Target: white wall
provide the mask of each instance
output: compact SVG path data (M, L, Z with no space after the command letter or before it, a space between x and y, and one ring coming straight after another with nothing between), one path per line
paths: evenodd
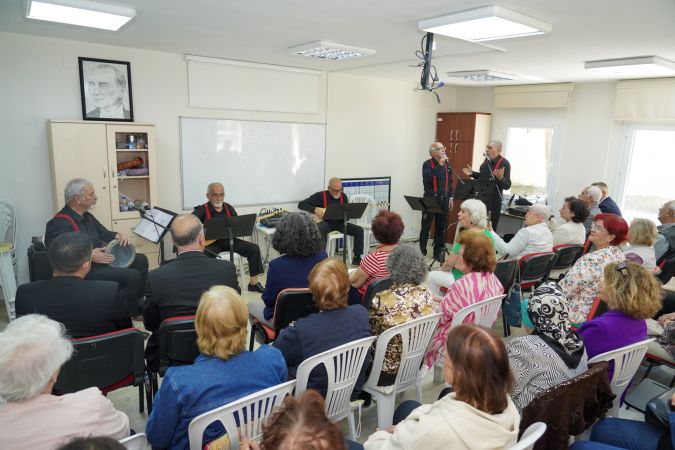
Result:
M20 283L28 280L26 251L32 236L43 235L46 221L54 215L46 123L48 119L81 119L81 113L77 56L131 61L134 112L136 121L156 124L157 137L159 205L175 211L181 211L179 116L327 123L327 178L334 174L346 177L392 175L392 209L402 212L408 226L407 235L419 230L419 220L403 202L402 194L421 194L420 167L435 132L435 113L452 105L452 91L443 92L444 104L437 105L432 95L413 91L413 85L394 81L338 74L329 76L327 92L322 94L320 113L315 115L233 111L192 108L187 106L187 71L183 55L6 33L0 33L0 86L4 87L0 106L0 134L2 141L0 152L0 196L12 198L18 205Z

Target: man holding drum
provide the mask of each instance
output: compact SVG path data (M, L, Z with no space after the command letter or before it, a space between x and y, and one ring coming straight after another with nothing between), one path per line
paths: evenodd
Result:
M148 271L148 261L145 255L139 253L128 268L122 268L109 266L114 260L114 256L106 253L105 248L110 241L117 239L120 245L125 246L130 244L129 238L121 233L110 231L104 226L88 211L96 204L97 198L92 182L78 177L68 182L64 190L65 206L46 224L45 244L48 248L57 236L67 232L80 232L85 233L91 238L93 245L91 269L85 279L112 281L118 281L120 292L126 301L132 315L138 315L142 309L142 302L138 301L143 298Z

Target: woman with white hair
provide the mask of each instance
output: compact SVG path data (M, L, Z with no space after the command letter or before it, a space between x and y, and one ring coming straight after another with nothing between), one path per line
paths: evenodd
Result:
M511 240L507 243L496 233L492 234L497 252L502 256L506 256L514 258L519 258L529 253L547 252L551 251L553 246L553 236L549 228L548 224L553 218L549 209L545 204L535 203L529 209L525 217L524 223L524 227L519 230Z
M487 210L485 205L482 201L475 199L468 199L461 203L458 215L458 221L463 231L468 230L483 232L492 242L494 248L494 240L491 233L487 228ZM433 294L438 297L443 297L444 293L440 287L448 287L452 285L454 281L465 274L456 267L457 259L457 255L461 246L457 240L454 244L450 253L438 271L433 271L428 274L428 285Z
M124 413L115 409L111 401L104 397L97 388L89 388L75 393L57 396L51 394L61 367L71 356L73 349L71 342L65 335L65 326L42 315L31 314L19 318L10 323L0 337L0 402L5 402L0 407L0 435L2 439L2 448L13 449L23 448L38 449L53 449L77 436L107 436L118 440L129 436L129 419Z

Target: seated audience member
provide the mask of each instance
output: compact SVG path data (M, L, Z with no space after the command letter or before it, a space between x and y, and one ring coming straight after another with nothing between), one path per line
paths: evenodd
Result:
M224 201L224 186L218 182L208 184L206 196L208 200L205 204L194 207L192 214L196 216L202 223L213 218L226 218L235 217L238 215L234 207ZM248 287L248 292L257 292L262 293L265 289L258 281L258 276L264 272L264 267L259 246L257 244L238 238L234 238L233 251L239 254L247 259L250 275ZM230 250L230 244L229 239L219 239L205 247L206 256L213 258L222 252Z
M637 264L625 261L617 263L610 263L605 266L603 280L599 294L600 299L607 303L609 310L600 316L584 323L579 329L579 333L583 339L589 359L597 355L632 344L647 338L647 326L645 320L653 316L661 308L661 293L660 284L656 278L643 267ZM610 379L614 370L611 366L609 372Z
M89 280L84 279L89 271L91 264L92 246L90 238L84 233L67 232L56 237L49 248L49 257L54 277L50 280L42 280L19 286L16 293L16 312L18 316L36 313L43 314L65 326L68 334L74 338L93 336L132 326L129 309L124 299L118 291L118 283L111 281Z
M356 270L350 274L349 282L353 289L350 290L349 299L349 304L360 303L366 291L368 286L373 280L390 275L386 268L386 260L391 251L395 249L404 230L404 225L400 215L396 213L385 210L378 213L373 219L372 224L372 231L375 239L380 243L375 250L365 256Z
M419 317L433 313L434 307L433 297L430 291L422 285L428 271L425 259L420 250L410 245L401 244L390 254L386 264L391 276L392 284L390 288L376 294L369 310L371 333L378 336L391 327L402 324ZM378 385L387 386L394 383L399 369L402 346L401 336L396 336L389 343L383 364L383 369Z
M596 249L592 252L583 255L566 274L559 284L567 298L571 324L580 324L585 322L594 301L599 292L599 288L603 275L603 269L607 264L624 261L625 257L619 246L627 240L628 226L624 219L616 215L600 213L596 217L589 239Z
M95 435L121 439L129 436L129 418L122 412L116 410L111 401L102 395L98 388L90 388L77 392L60 396L50 395L61 367L71 356L74 347L64 334L65 330L62 325L42 315L31 314L12 321L0 335L0 434L2 438L1 447L7 449L52 449L77 436Z
M344 221L340 219L336 220L324 220L324 215L329 204L344 204L349 203L348 197L343 193L341 178L334 177L330 179L326 190L317 192L306 199L298 203L298 209L302 210L314 215L318 221L318 227L321 234L324 246L326 245L328 232L337 231L341 233L344 231ZM361 261L361 252L363 248L364 236L364 229L357 225L347 222L346 233L354 238L354 254L352 262L353 265L359 265Z
M656 271L657 267L654 246L658 233L656 226L651 220L638 218L633 220L630 225L628 233L628 241L630 245L626 247L623 251L627 260L643 265L647 269L651 271Z
M601 198L598 203L598 207L602 213L609 213L617 215L622 217L622 214L619 207L609 195L608 187L606 183L602 182L595 182L590 185L595 186L599 188L601 192Z
M346 446L340 427L327 417L325 411L324 399L315 390L306 390L299 398L292 396L287 396L280 407L263 426L263 436L260 444L244 437L240 450L343 450L364 448L359 444L348 441Z
M145 328L152 333L148 341L145 352L149 368L155 372L159 369L159 344L157 332L163 320L176 316L195 315L201 295L214 285L226 285L239 291L236 272L234 264L228 261L207 258L203 253L205 240L203 226L197 218L189 213L175 217L170 228L172 239L178 250L178 255L175 261L160 267L150 272L148 282L148 289L143 314Z
M553 229L553 245L571 244L584 245L586 238L586 231L583 224L589 213L588 209L584 203L574 197L568 197L559 211L561 218L566 222Z
M58 450L126 450L126 447L118 441L107 437L93 436L88 437L79 437L70 441L66 444L58 448Z
M658 427L652 424L641 421L609 417L595 423L591 431L590 441L576 441L569 450L657 450L672 449L675 443L675 412L671 410L668 416L669 425L667 429ZM671 408L675 406L675 394L671 400Z
M669 362L671 365L675 365L675 313L662 314L657 321L651 318L646 319L647 331L648 336L657 339L649 343L647 353Z
M279 350L269 346L262 346L252 353L246 350L248 316L246 306L238 293L231 288L223 286L214 286L201 296L195 322L200 354L192 365L172 367L167 370L159 390L155 397L153 409L148 419L146 430L148 441L155 448L189 449L188 426L191 420L197 416L250 394L284 382L287 378L287 370ZM223 434L222 425L216 424L208 427L204 434L204 444Z
M364 446L366 450L388 449L463 450L488 450L510 448L518 438L520 418L518 411L509 395L513 379L504 343L492 330L474 325L465 324L451 330L444 345L445 360L443 374L446 382L454 387L454 392L447 394L432 404L421 405L414 401L407 401L401 404L394 415L394 426L388 430L379 430L370 436Z
M280 350L283 355L291 377L295 377L297 368L301 363L310 357L347 343L370 336L370 330L367 310L360 305L347 305L347 298L349 287L349 280L346 267L342 261L335 259L325 259L317 264L309 274L309 287L319 308L320 312L297 320L282 331L272 345ZM315 389L325 396L327 385L325 370L319 367L308 380L307 387ZM365 364L356 384L352 399L356 398L360 392L365 379Z
M281 256L270 261L268 269L265 289L260 300L256 299L249 300L248 305L249 314L262 322L272 326L272 320L278 294L285 288L304 288L308 287L307 277L315 264L327 257L317 226L309 214L301 212L286 214L277 225L275 234L272 239L272 246Z
M660 261L663 256L675 252L675 200L668 201L658 210L658 218L661 223L662 224L657 227L658 231L657 239L654 245L655 249L655 256L657 261Z
M46 224L45 239L45 245L49 247L58 235L68 232L80 232L89 236L93 244L92 261L91 268L85 279L90 280L116 281L132 315L138 315L142 307L142 298L145 292L145 284L148 274L148 259L143 253L137 253L133 262L128 268L113 267L109 265L115 260L113 255L105 253L105 248L107 244L116 239L122 245L131 245L129 238L123 234L108 230L88 211L95 206L97 199L93 185L90 181L78 177L68 182L64 188L65 206Z
M497 233L492 233L497 252L502 256L507 256L513 258L518 258L531 253L548 252L552 250L553 242L553 236L547 224L552 217L547 205L536 203L529 208L524 220L524 227L519 230L511 240L507 244Z
M445 296L441 301L438 308L442 315L425 360L428 367L432 367L439 355L446 340L454 315L463 308L490 298L503 294L504 290L500 282L493 272L496 266L496 258L489 238L480 232L466 231L460 237L459 242L461 246L458 256L457 266L465 275L455 282L448 290Z
M584 188L579 196L579 198L586 206L589 211L589 215L584 222L584 226L586 230L586 236L590 234L593 223L595 223L595 215L602 213L598 205L602 195L600 188L596 186L589 186Z
M523 410L537 395L551 387L573 378L588 369L587 358L583 342L577 333L571 329L568 316L566 299L561 289L554 283L546 283L536 288L527 305L529 316L534 328L530 335L512 339L507 345L508 354L515 381L511 396L519 411Z
M458 216L459 225L465 230L472 230L482 232L487 235L494 244L492 234L487 228L487 212L485 204L481 201L476 199L469 199L462 202ZM438 271L433 271L429 273L428 282L433 294L437 296L442 296L445 294L439 289L442 287L448 287L457 279L464 275L460 270L456 268L457 256L460 246L459 242L455 242L450 253Z

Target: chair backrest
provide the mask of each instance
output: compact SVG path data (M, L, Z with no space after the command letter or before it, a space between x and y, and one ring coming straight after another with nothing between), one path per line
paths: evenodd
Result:
M13 244L14 248L16 248L17 242L17 222L14 202L8 198L0 197L0 242L9 242Z
M516 278L516 271L518 267L518 259L513 258L499 261L498 260L494 273L497 278L498 278L504 289L505 294L506 292L507 294L515 282Z
M168 368L172 366L188 365L193 364L194 360L199 354L199 350L197 344L197 336L195 328L195 316L179 316L163 320L158 330L159 340L159 375L163 376Z
M507 450L532 450L535 444L541 437L545 433L547 426L544 422L535 422L526 429L521 437L516 444Z
M385 290L390 288L392 284L391 277L384 277L371 281L368 286L362 300L362 305L366 308L370 308L372 305L372 301L374 297L377 293Z
M519 260L520 274L520 281L521 285L532 285L547 279L553 265L556 254L553 252L542 252L538 253L535 253L523 255Z
M461 324L468 318L473 324L489 328L491 328L495 322L500 308L502 299L505 297L505 293L476 303L465 307L459 310L453 317L450 328L450 330ZM468 317L473 314L473 318Z
M664 285L668 283L675 274L675 252L666 257L661 260L659 264L661 271L657 276Z
M123 445L127 450L146 450L147 439L145 433L138 433L133 435L126 438L120 440L119 443Z
M375 352L372 365L372 369L368 379L365 384L373 389L377 387L388 345L395 336L400 336L402 343L399 368L394 385L397 392L417 383L421 364L442 314L437 313L420 317L405 323L392 327L385 331L377 338Z
M367 194L354 194L349 197L349 203L368 203L369 206L366 209L364 213L360 218L353 220L352 219L353 223L360 225L364 224L369 225L371 224L374 217L379 211L376 204L375 199L371 196Z
M338 421L350 414L350 398L362 368L371 345L376 339L375 335L347 343L335 348L308 358L299 365L296 374L297 385L295 395L300 396L306 389L310 374L314 368L324 365L327 375L327 387L325 400L326 414L331 421Z
M73 340L74 351L71 359L62 366L54 388L62 393L72 393L91 387L97 387L104 392L109 392L117 388L133 384L137 386L143 383L145 370L144 351L144 340L141 331L132 328L95 336L77 339Z
M287 395L291 395L296 383L295 379L287 382L259 391L195 417L189 424L188 431L190 450L199 450L203 448L202 438L205 430L213 423L218 422L223 426L230 442L230 450L239 450L239 438L240 434L256 441L260 441L262 437L262 426L268 417L272 415L275 409L280 406Z
M318 306L314 300L313 295L310 290L306 288L300 289L284 289L279 293L277 297L273 319L274 328L276 329L277 334L295 320L302 318L319 311Z
M647 339L624 347L597 355L588 361L589 364L604 361L608 362L613 361L614 368L612 378L610 381L613 393L619 397L621 396L634 376L647 350L648 344L655 339Z
M571 268L578 259L582 256L584 249L583 245L569 244L562 244L553 247L552 251L556 254L556 258L552 268L554 270L562 270Z

